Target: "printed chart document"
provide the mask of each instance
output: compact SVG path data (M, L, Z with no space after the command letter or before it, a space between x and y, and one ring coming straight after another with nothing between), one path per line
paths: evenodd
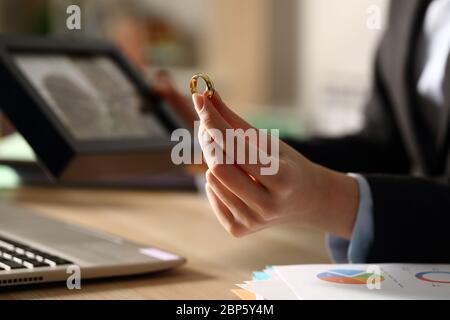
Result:
M253 274L253 279L237 286L267 300L290 299L351 299L432 299L450 299L450 265L408 264L378 264L374 265L366 264L329 264L325 265L307 265L273 266Z
M285 284L283 280L279 278L277 274L272 270L266 270L265 272L261 272L260 274L264 273L267 275L263 278L260 278L254 276L255 281L248 281L244 284L237 285L241 288L254 293L258 295L256 296L268 300L297 300L297 297L293 291Z

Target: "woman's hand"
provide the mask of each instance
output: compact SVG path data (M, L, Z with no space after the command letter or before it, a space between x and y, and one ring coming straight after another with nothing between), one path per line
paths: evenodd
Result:
M263 175L261 169L267 166L260 163L253 164L237 162L236 148L231 152L226 146L225 139L219 139L218 133L225 137L227 131L241 129L245 131L249 129L256 130L226 106L216 91L212 98L203 95L193 94L193 101L200 120L199 139L205 158L209 168L206 173L206 192L214 212L220 222L230 234L240 237L277 224L297 222L304 226L320 229L342 237L350 238L358 205L358 189L356 181L348 176L325 168L311 162L289 146L276 138L274 141L279 144L279 154L274 154L273 139L271 144L264 144L262 140L252 141L244 136L236 138L245 149L246 155L252 152L261 152L273 161L278 161L278 172L273 175ZM222 152L209 152L214 149Z
M177 115L179 115L184 122L187 128L193 131L194 125L194 121L198 120L197 113L192 109L192 104L189 98L181 94L175 87L168 73L168 72L162 70L157 73L154 80L153 85L153 89L167 101L169 105Z

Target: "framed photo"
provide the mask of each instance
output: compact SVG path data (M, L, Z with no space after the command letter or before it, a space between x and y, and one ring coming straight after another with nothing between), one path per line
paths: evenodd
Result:
M176 170L170 158L171 147L170 134L177 127L163 107L163 102L114 46L104 42L67 39L9 37L0 37L0 108L31 146L42 164L53 177L63 180L76 180L93 179Z

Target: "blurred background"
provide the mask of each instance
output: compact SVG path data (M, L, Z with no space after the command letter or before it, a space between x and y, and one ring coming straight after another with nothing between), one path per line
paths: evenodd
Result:
M367 28L368 8L375 6L382 11L382 27L386 22L387 0L163 0L0 0L0 32L5 33L94 38L108 39L118 45L132 61L150 77L154 71L163 68L171 72L180 90L188 95L188 82L193 72L202 71L211 76L222 96L234 109L259 127L280 129L282 133L302 137L317 134L331 136L350 132L358 129L361 124L361 113L370 85L371 67L377 42L384 31ZM74 3L81 7L81 30L68 30L66 26L67 7ZM9 131L3 120L2 133Z

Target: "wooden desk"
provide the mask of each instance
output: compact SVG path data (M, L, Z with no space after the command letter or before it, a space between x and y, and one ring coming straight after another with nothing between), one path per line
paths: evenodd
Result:
M160 274L101 280L93 280L82 282L82 289L69 291L63 284L47 284L37 287L1 289L0 299L196 299L237 299L230 291L234 284L251 278L251 271L260 269L269 264L329 263L325 248L322 234L289 226L273 228L242 239L236 239L228 235L216 220L205 198L195 193L137 191L86 190L42 188L24 188L15 190L0 190L0 200L13 199L45 215L113 233L137 242L168 249L189 259L187 264L178 269Z

